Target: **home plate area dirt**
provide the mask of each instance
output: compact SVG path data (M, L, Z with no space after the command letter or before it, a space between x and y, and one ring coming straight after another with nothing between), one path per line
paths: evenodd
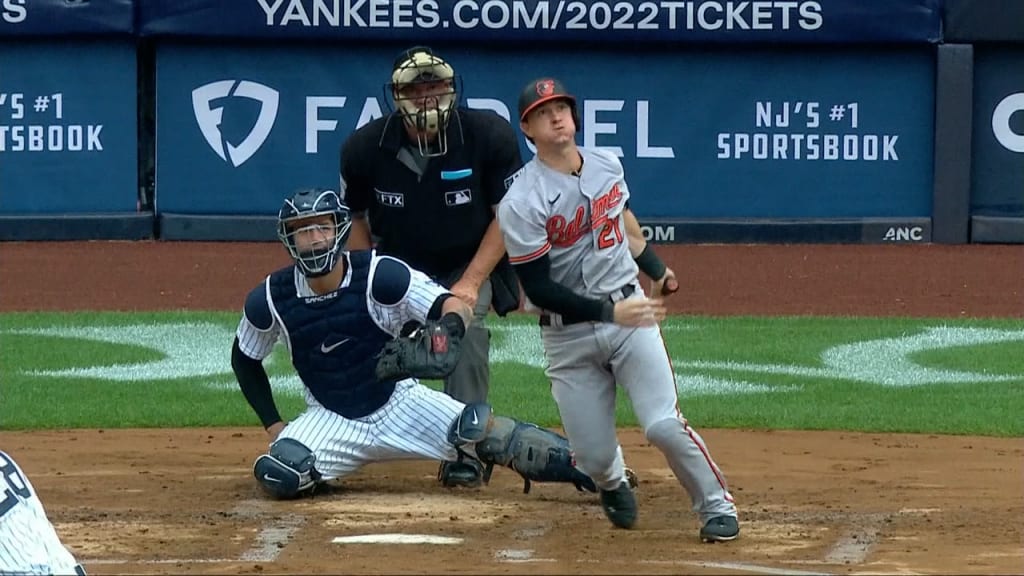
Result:
M640 521L634 531L615 530L603 516L597 497L565 485L535 484L527 495L517 474L497 469L489 487L452 491L438 486L434 463L419 461L371 465L343 483L298 501L279 502L266 499L251 478L251 462L266 449L266 436L259 427L239 428L0 432L0 446L15 456L35 485L61 537L90 574L334 573L385 574L852 574L1024 573L1024 443L1018 438L705 429L693 421L726 474L740 511L741 538L726 544L700 544L691 503L657 451L633 428L619 431L627 461L639 474ZM852 314L951 317L1024 316L1020 271L1024 269L1024 248L1013 246L662 246L659 250L685 281L672 311L709 314ZM266 244L140 243L9 243L0 245L0 310L121 309L239 309L245 293L267 272L287 261L281 248ZM69 285L78 286L79 299L68 299Z

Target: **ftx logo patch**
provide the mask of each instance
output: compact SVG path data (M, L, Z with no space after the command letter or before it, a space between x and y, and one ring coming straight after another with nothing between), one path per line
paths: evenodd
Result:
M204 85L192 90L192 104L197 123L205 139L213 151L223 160L237 167L243 164L257 152L266 140L276 120L279 103L279 92L262 84L245 80L221 80ZM214 101L227 98L246 98L259 104L258 117L252 127L237 146L227 141L222 133L224 105L214 105Z
M400 208L404 207L404 194L387 192L374 188L377 198L377 199L380 204L387 207Z

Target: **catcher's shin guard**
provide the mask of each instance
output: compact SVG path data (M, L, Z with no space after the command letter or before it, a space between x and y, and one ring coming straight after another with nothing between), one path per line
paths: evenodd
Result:
M442 462L438 472L438 479L445 487L478 487L489 480L490 473L484 476L482 463L462 448L484 439L492 417L492 409L488 403L473 403L465 406L459 416L449 425L448 440L458 451L458 460Z
M495 463L508 467L520 474L524 480L524 493L528 493L531 487L531 481L573 483L579 491L597 492L597 487L591 478L575 467L574 459L567 439L558 434L531 424L500 416L494 416L485 437L475 444L476 455L487 466L484 472L484 481L488 482Z

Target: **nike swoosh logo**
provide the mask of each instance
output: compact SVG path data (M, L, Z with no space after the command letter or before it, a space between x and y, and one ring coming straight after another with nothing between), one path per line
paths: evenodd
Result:
M472 423L473 425L477 425L478 424L478 420L477 415L475 411L473 411L472 416Z
M548 201L550 205L551 204L552 205L560 199L561 195L560 193L559 195L554 198L554 199Z
M281 480L271 477L269 474L265 474L263 478L265 480L270 482L279 483L281 482Z
M350 340L350 338L346 338L338 342L329 346L326 345L326 342L322 344L320 349L322 353L327 354L343 344Z

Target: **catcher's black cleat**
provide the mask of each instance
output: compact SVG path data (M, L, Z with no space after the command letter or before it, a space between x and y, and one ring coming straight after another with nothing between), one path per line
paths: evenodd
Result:
M624 481L615 490L600 490L601 503L605 514L615 527L626 529L632 528L637 520L638 510L635 496L628 483Z
M483 483L482 472L482 468L480 464L474 460L468 458L457 461L446 461L441 463L438 473L438 478L444 487L454 487L475 488L480 487Z

